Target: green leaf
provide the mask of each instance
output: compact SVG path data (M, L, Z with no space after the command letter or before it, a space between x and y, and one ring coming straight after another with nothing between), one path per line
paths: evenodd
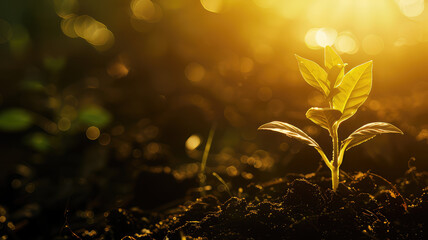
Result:
M2 111L0 114L0 130L3 131L13 132L16 131L21 131L25 130L30 127L33 123L33 118L31 114L27 111L25 109L17 108L12 108Z
M340 64L333 66L328 72L328 80L330 85L330 91L332 91L332 89L337 88L342 82L344 76L345 68L345 66L348 64Z
M374 122L365 125L361 127L355 131L346 139L342 141L342 148L345 147L347 151L348 150L353 147L365 142L373 138L377 135L387 133L394 133L403 134L403 132L398 128L391 124L383 122Z
M257 129L260 130L268 130L278 132L284 134L289 137L300 141L308 145L316 148L320 148L317 142L314 140L304 132L298 128L290 124L278 121L275 121L264 124Z
M344 65L343 61L339 55L335 52L331 46L326 46L325 48L324 55L324 59L325 67L329 70L333 68L334 66L339 65Z
M260 130L268 130L278 132L284 134L289 137L295 139L315 148L319 153L326 164L329 168L332 168L332 164L330 163L322 149L317 142L300 129L290 124L278 121L275 121L264 124L257 129Z
M339 122L342 122L351 117L366 100L370 92L372 84L372 61L369 61L354 68L349 71L344 77L342 81L338 88L339 92L333 97L333 108L338 110L342 112L342 116Z
M111 121L112 117L110 113L104 109L98 106L89 106L91 107L82 108L84 109L80 110L78 120L82 123L89 126L95 126L101 128L108 125Z
M324 96L328 96L330 92L329 90L329 86L327 78L327 72L321 67L316 63L310 60L301 57L297 55L295 55L298 62L299 69L302 76L307 83L318 90L324 94Z
M325 47L324 56L324 63L326 68L327 68L329 87L330 93L328 97L329 102L332 97L339 92L336 88L339 86L343 79L345 71L345 66L348 64L343 63L343 61L339 55L335 52L331 46L327 46Z
M342 114L339 110L327 108L321 108L313 107L308 110L305 116L316 124L330 131L332 128L335 122L339 120L342 115Z

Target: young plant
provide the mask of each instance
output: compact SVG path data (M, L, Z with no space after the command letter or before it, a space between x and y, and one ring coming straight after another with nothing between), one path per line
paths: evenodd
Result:
M377 135L385 133L395 133L404 134L401 130L391 124L383 122L375 122L367 124L354 131L350 136L339 143L338 129L340 124L355 114L357 110L366 100L370 92L372 85L372 60L355 67L345 74L345 69L346 65L335 51L330 46L326 46L324 53L324 64L326 69L324 69L314 62L296 55L297 61L302 76L307 83L322 93L329 106L328 108L311 107L306 113L306 117L321 127L329 131L332 141L332 157L330 161L324 152L317 142L300 129L290 124L278 121L269 122L259 127L259 130L267 130L279 132L305 143L315 148L321 156L325 163L331 171L332 181L332 189L336 192L339 182L339 169L343 161L344 153L351 148L371 139Z

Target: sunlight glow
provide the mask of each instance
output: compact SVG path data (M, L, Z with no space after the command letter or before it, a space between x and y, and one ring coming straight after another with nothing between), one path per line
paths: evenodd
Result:
M269 8L273 6L275 2L275 0L253 0L254 3L258 6L262 8Z
M376 55L383 51L384 45L384 43L382 38L376 35L372 34L365 37L362 42L362 47L364 51L365 52L370 55Z
M305 10L307 3L310 0L301 0L299 1L280 1L280 3L277 7L277 11L284 17L288 19L293 19L301 15L304 10Z

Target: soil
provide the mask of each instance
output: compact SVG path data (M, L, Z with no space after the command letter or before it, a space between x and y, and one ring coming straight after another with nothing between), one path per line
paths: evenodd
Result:
M337 191L333 192L330 188L331 183L328 172L318 172L310 174L289 174L282 178L261 184L250 184L232 197L226 198L219 196L209 195L155 212L144 210L138 207L114 209L104 214L106 221L79 229L64 228L62 237L66 239L130 240L139 239L303 239L428 239L428 172L419 172L411 167L404 176L393 183L376 174L369 172L358 172L351 174L341 173L341 182Z

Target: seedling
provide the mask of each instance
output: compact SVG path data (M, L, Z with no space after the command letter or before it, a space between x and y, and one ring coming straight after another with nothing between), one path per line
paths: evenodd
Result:
M341 123L353 116L361 105L365 102L371 90L372 84L372 71L373 65L372 60L355 67L345 74L345 67L348 65L343 62L341 58L329 45L324 49L324 60L325 70L315 62L296 55L301 75L307 83L322 93L329 106L328 108L311 107L306 113L306 117L319 126L328 130L332 141L332 157L330 161L324 152L317 142L300 129L290 124L278 121L269 122L259 127L259 130L269 130L279 132L315 148L321 156L325 163L331 171L332 181L332 189L336 192L339 182L339 169L343 161L344 154L347 150L371 139L377 135L385 133L395 133L404 134L401 130L391 124L383 122L374 122L365 125L356 130L339 144L338 129Z

